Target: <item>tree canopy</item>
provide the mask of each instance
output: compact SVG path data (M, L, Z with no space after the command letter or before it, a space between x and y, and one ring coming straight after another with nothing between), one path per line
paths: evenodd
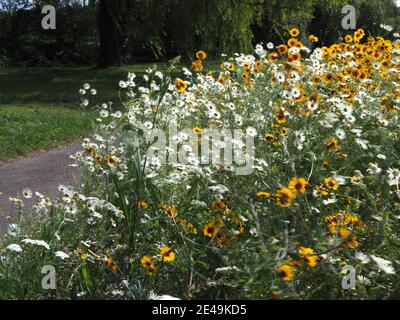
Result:
M289 29L294 26L318 36L320 40L319 45L330 44L346 33L341 26L342 15L341 8L349 2L341 0L153 0L0 0L0 65L71 65L94 64L98 62L103 66L140 61L151 61L180 55L184 58L190 58L195 50L204 49L213 57L222 53L249 52L256 43L269 41L280 42L287 38ZM400 12L394 0L353 0L351 4L355 6L357 13L357 25L373 35L383 35L386 31L380 28L380 24L390 25L398 29ZM57 14L57 30L43 30L40 23L43 16L40 9L47 4L55 5Z

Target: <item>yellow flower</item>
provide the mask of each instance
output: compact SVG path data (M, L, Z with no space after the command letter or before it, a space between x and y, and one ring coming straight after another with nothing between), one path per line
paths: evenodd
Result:
M198 127L194 127L192 130L196 135L200 135L202 131L202 129Z
M150 258L152 257L145 255L147 256L143 256L140 262L141 262L141 264L146 270L147 275L152 276L156 273L157 269L157 268L154 261Z
M294 177L296 178L292 178L289 184L289 189L298 194L307 192L306 191L306 187L310 185L309 184L304 178L300 178Z
M95 151L93 147L89 147L85 149L85 155L89 156L93 156L94 152Z
M329 73L325 73L323 77L323 81L328 84L332 82L334 78L332 74L328 72Z
M351 235L348 240L344 243L345 247L352 249L353 249L357 248L359 244L356 236L352 235Z
M275 138L273 134L272 133L268 133L264 135L265 140L269 142L271 142L275 140Z
M289 207L292 205L292 201L295 197L295 194L288 188L281 188L276 192L275 197L276 201L278 205L279 206L284 208Z
M187 83L184 81L180 79L177 79L175 82L175 86L177 90L179 93L183 93L187 88Z
M293 38L289 39L287 43L289 47L293 47L298 46L298 42L299 43L297 39L296 38Z
M288 135L288 131L287 128L283 127L281 127L280 130L280 134L283 136L287 136Z
M351 183L357 185L362 184L363 182L363 177L358 175L354 175L356 176L351 177Z
M353 42L353 37L350 35L346 35L345 37L345 41L346 43L350 43Z
M276 121L280 124L286 123L287 121L287 120L283 112L279 111L281 112L278 112L276 116L274 117Z
M350 237L352 233L351 231L344 228L340 228L339 231L340 236L344 238L346 238Z
M274 140L272 144L276 147L280 147L281 146L281 142L279 140L275 140L275 142Z
M272 195L268 192L264 192L260 191L262 192L257 192L256 196L257 194L257 196L262 198L269 199L271 196Z
M202 60L196 60L192 62L192 69L197 72L201 72L203 69L203 65Z
M268 59L270 62L274 62L278 60L279 58L279 54L275 52L273 52L268 55Z
M300 31L296 28L292 28L289 32L292 37L298 37L300 33Z
M106 258L105 257L104 262L107 266L111 268L112 272L115 273L117 272L118 268L116 264L112 258L110 257Z
M227 243L228 242L228 238L226 234L221 233L217 233L216 238L217 238L217 242L220 247L224 247Z
M287 54L288 50L288 47L286 45L282 44L283 45L279 45L277 48L277 50L280 55L284 55Z
M217 200L213 201L211 205L213 209L218 210L222 210L223 212L226 208L226 204L221 200Z
M300 247L298 250L298 252L301 258L306 261L306 262L310 267L314 267L317 265L318 257L315 253L313 249L304 247Z
M163 208L162 208L165 214L170 218L175 218L177 216L178 212L175 206L163 206Z
M339 143L336 138L331 138L326 144L327 148L331 149L333 151L337 151L340 147Z
M154 265L154 262L150 256L145 255L145 256L142 257L140 261L142 266L146 268L150 267L150 266Z
M309 38L310 41L314 43L318 42L319 40L319 38L318 37L314 35L310 35Z
M279 277L283 280L288 281L292 281L294 278L294 274L293 269L290 265L284 264L276 269L276 271Z
M171 262L175 260L175 254L170 247L166 246L165 246L160 250L160 254L159 255L163 261Z
M325 185L328 189L336 191L337 190L339 186L337 182L332 178L330 177L328 177L324 179L324 183Z
M115 166L118 163L117 158L112 155L108 155L106 158L106 161L107 165L111 166Z
M146 202L142 200L138 202L138 208L143 209L147 209L149 206L150 205Z
M322 188L322 186L316 186L316 191L322 195L325 196L326 196L330 193L328 191Z
M195 226L187 221L183 219L177 218L175 220L176 222L181 224L190 232L194 234L197 234L197 230Z
M206 51L201 50L196 53L196 58L199 60L205 60L207 56L208 55L204 52Z
M218 226L213 223L209 223L204 226L203 233L206 237L210 237L211 238L215 236L218 232L219 229Z

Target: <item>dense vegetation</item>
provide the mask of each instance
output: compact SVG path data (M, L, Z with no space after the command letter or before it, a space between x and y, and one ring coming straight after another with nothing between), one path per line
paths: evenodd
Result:
M256 46L254 54L242 54L221 60L219 70L208 69L206 51L197 52L193 70L179 70L174 64L163 72L156 66L147 69L144 74L129 73L126 80L119 83L121 96L127 108L121 112L105 102L98 111L94 134L83 142L81 150L74 157L82 182L75 186L59 186L59 199L51 199L26 188L21 199L11 199L20 218L10 226L0 241L0 299L149 299L161 293L187 299L394 299L400 298L399 274L400 226L400 155L399 132L400 84L400 41L368 36L361 28L330 47L311 50L299 40L303 30L292 29L287 44ZM55 274L53 291L43 285L43 266L52 266ZM30 216L21 215L24 202L32 197L36 203ZM86 83L80 91L82 99L92 100L92 86ZM348 268L353 270L354 285L344 281ZM168 136L168 147L162 144L162 133ZM243 158L250 170L243 173ZM316 35L309 35L308 39L316 42Z
M253 45L262 41L278 42L285 38L290 27L295 25L313 33L321 39L319 45L329 45L336 41L343 33L341 22L343 15L340 9L349 2L342 0L201 0L194 1L182 0L145 0L141 1L127 0L45 0L0 0L0 65L36 66L73 65L90 65L99 62L100 66L105 66L142 61L152 61L162 58L169 58L180 55L188 59L197 50L205 48L210 56L217 56L222 53L249 52ZM395 27L399 25L398 17L400 12L393 0L355 0L351 2L357 9L357 27L361 27L375 36L385 34L378 26L383 23ZM46 4L53 4L57 10L57 30L42 30L41 25L41 9ZM302 39L306 44L308 39Z

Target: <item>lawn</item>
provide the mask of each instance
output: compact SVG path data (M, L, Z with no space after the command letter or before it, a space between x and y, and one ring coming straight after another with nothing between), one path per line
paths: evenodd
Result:
M78 68L34 69L0 69L0 159L5 159L25 154L31 151L47 147L52 147L64 142L73 141L87 135L91 130L92 109L80 107L81 99L79 89L86 83L90 83L97 91L96 96L91 96L91 105L111 101L115 107L120 108L122 104L119 96L118 85L119 81L126 78L128 72L143 73L151 64L141 64L137 65L106 69L97 69L88 67ZM159 64L160 69L165 68L165 64Z
M56 146L63 142L72 141L84 136L90 131L91 125L91 120L90 113L80 110L74 110L58 105L50 105L46 106L34 105L5 104L0 106L0 159L6 159L25 154L28 152L42 148Z

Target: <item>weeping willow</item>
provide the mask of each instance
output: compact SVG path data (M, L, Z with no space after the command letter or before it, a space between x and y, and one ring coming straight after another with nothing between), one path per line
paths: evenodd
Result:
M190 58L195 50L204 49L213 57L221 53L250 52L255 42L266 41L281 42L287 39L289 29L295 26L306 33L314 33L325 43L336 41L344 32L341 26L341 21L343 17L341 10L343 6L349 4L349 0L191 0L108 0L110 6L123 36L123 47L127 56L136 56L139 50L149 51L157 58L164 56L182 55ZM353 0L350 4L354 5L357 11L357 18L358 26L370 29L370 33L379 34L379 23L385 23L399 26L399 11L393 0Z

